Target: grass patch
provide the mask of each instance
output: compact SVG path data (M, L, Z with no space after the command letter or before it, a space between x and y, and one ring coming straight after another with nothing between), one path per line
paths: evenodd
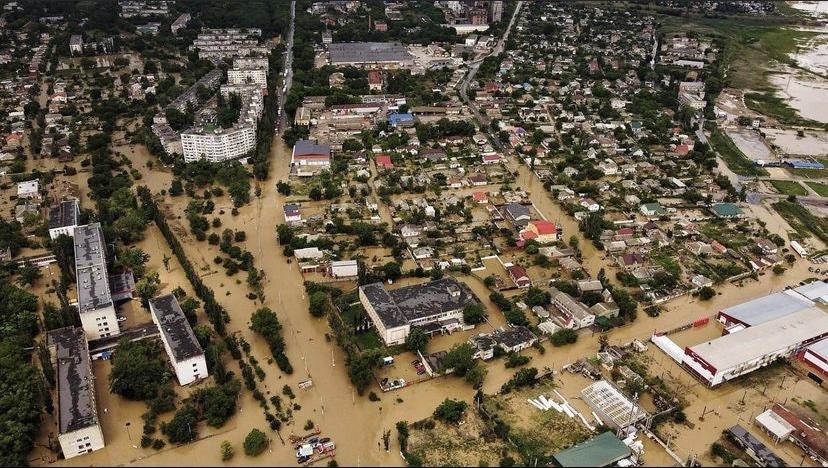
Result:
M798 182L794 181L782 180L769 180L768 182L779 192L786 195L804 196L808 195L808 191Z
M828 243L828 219L815 216L800 204L787 201L778 201L771 206L802 236L808 236L813 235L825 243Z
M809 181L805 183L818 194L823 197L828 197L828 184L821 183Z
M372 329L364 333L356 334L355 340L360 350L365 351L369 349L383 349L384 345L381 339L375 330Z
M756 176L769 175L766 170L756 165L742 153L729 136L720 131L720 129L715 128L711 133L709 141L712 147L716 150L732 171L740 175L747 176Z

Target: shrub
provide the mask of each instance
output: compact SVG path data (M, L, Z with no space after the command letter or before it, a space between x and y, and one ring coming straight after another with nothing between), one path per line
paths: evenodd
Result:
M436 419L449 423L458 423L461 419L464 412L467 407L467 403L463 401L445 399L435 410L433 414Z
M266 434L259 430L254 428L248 434L245 438L243 445L244 447L245 454L249 456L256 456L262 453L267 448L268 442Z
M221 442L220 450L222 461L227 461L231 459L234 455L235 451L230 442L226 440Z

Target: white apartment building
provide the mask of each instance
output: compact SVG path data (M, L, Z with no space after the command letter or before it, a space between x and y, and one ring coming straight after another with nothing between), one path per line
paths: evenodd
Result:
M163 344L166 352L174 369L180 385L187 385L193 382L208 377L208 371L204 353L174 295L169 294L157 297L149 301L150 308L153 322L158 326Z
M75 267L77 283L77 306L83 330L87 340L96 340L101 338L120 334L120 329L110 289L106 261L105 251L106 247L100 224L97 223L75 227L74 232Z
M566 322L562 324L567 327L575 330L588 327L594 324L595 318L584 305L567 294L554 287L550 287L549 291L551 298L551 303L565 316Z
M221 162L242 157L255 148L256 142L255 128L246 126L245 127L222 130L204 131L188 131L181 134L181 147L185 162L191 162L203 159L213 162Z
M228 80L228 84L233 85L250 84L254 84L262 86L266 86L267 82L267 70L263 68L233 68L227 70Z
M57 393L56 403L57 411L58 439L63 455L67 459L86 454L104 447L105 443L101 427L98 420L95 392L94 377L90 364L89 348L82 329L74 327L66 327L48 332L46 340L55 374Z

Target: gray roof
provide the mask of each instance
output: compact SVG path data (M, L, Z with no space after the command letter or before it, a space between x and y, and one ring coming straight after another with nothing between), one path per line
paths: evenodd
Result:
M74 226L78 224L79 213L78 202L77 200L66 200L61 202L50 210L49 217L49 228L52 229L70 226Z
M522 326L516 326L511 328L503 330L498 330L492 333L492 336L498 343L510 348L514 347L523 343L530 342L536 338L529 328Z
M353 42L351 43L335 43L329 44L330 60L332 64L345 63L400 62L406 62L414 60L405 46L399 43L389 42Z
M78 226L74 232L74 241L75 261L78 295L78 308L80 313L101 309L112 305L111 291L109 287L105 254L105 245L102 231L99 223Z
M296 156L315 154L330 155L330 145L326 144L317 144L309 140L297 140L294 146L293 155Z
M203 354L203 351L194 334L192 329L174 295L169 294L155 298L149 301L151 311L155 317L161 332L164 336L166 342L173 352L175 361L180 362Z
M82 328L66 327L48 332L46 339L57 368L56 378L58 397L58 417L59 433L63 434L98 424L95 396L94 379L91 371L88 347Z
M795 288L795 291L810 300L820 302L826 302L828 297L828 283L821 281L814 281L814 282Z
M726 430L745 448L749 449L753 452L754 456L761 464L761 466L769 466L778 467L787 466L783 459L779 457L769 448L740 425L736 425Z
M382 283L375 283L359 287L363 292L386 327L394 327L444 313L463 309L467 303L481 303L468 286L452 277L447 277L441 279L388 291L384 288Z
M529 208L525 206L517 203L510 203L503 206L503 208L510 218L514 220L522 216L530 217L530 213Z
M722 310L721 312L731 318L748 326L753 326L809 308L814 306L813 302L791 290L787 290L756 299L731 307Z

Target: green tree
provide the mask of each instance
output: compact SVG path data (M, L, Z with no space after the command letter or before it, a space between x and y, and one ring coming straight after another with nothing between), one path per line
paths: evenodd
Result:
M699 291L699 296L701 300L709 300L715 296L716 294L715 290L711 287L707 286L703 286Z
M132 271L135 276L140 278L140 277L144 276L146 270L145 265L150 258L148 254L139 248L130 248L120 253L117 258L117 265L121 266Z
M425 354L427 345L430 337L419 327L413 327L406 338L405 343L405 348L412 352L420 351L421 353Z
M255 311L251 318L251 322L250 329L265 338L277 364L282 371L289 374L292 373L293 369L285 353L285 342L282 336L282 327L276 315L270 308L264 307Z
M310 302L309 309L311 314L315 317L320 317L324 315L327 310L328 304L328 297L326 293L322 291L318 291L311 294L309 302Z
M109 377L110 391L131 400L148 400L153 398L157 395L159 388L169 380L164 359L164 352L155 341L140 341L134 342L122 338L112 356L112 367Z
M464 306L463 312L463 321L467 324L473 324L471 325L482 323L485 319L486 315L484 309L481 304L473 303L469 303Z
M161 428L162 433L166 435L171 443L176 444L185 443L193 441L198 437L198 419L196 410L191 405L187 404L176 412L172 419L166 423L162 423Z
M248 434L245 438L243 445L244 447L245 454L249 456L256 456L262 453L268 447L268 439L265 433L259 430L254 428Z
M141 300L143 307L148 307L148 303L158 292L160 285L160 280L158 272L151 272L138 281L135 286L135 290Z
M447 423L458 423L462 418L463 414L468 406L466 402L457 400L445 399L434 411L433 415L436 419L441 420Z
M231 459L235 455L235 450L230 442L226 440L222 441L220 446L220 450L222 461L227 461Z
M28 262L18 270L18 283L22 286L33 286L42 276L41 270Z

